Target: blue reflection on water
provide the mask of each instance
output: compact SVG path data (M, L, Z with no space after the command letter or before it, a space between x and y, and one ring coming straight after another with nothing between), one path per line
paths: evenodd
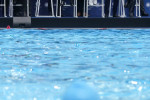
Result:
M48 30L33 30L13 29L11 30L0 30L0 100L60 100L63 94L66 89L72 82L77 81L84 81L92 87L98 92L100 100L150 100L149 92L150 93L150 51L150 29L119 30L114 29L102 30L95 30L97 29L89 30L80 29L72 30L62 30L58 29Z

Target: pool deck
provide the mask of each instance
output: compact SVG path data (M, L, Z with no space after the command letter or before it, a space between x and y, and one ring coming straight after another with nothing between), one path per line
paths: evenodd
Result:
M44 17L40 18L32 17L31 20L31 24L29 25L25 25L25 23L19 23L19 25L15 25L14 22L14 18L0 18L0 28L5 28L9 25L12 28L44 28L76 28L150 28L150 18L42 18Z

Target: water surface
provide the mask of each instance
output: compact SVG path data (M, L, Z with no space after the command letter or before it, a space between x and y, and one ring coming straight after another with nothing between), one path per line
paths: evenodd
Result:
M99 95L100 100L149 100L150 98L150 34L150 29L119 30L114 29L102 30L95 30L97 29L89 30L80 29L72 30L62 30L58 29L48 30L36 30L13 29L9 30L0 30L0 100L60 100L64 92L69 85L76 81L84 81L96 90Z

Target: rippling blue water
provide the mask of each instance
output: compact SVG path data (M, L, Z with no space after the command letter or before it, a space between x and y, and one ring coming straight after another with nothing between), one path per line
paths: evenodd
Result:
M77 80L84 81L96 90L99 95L100 100L150 100L150 36L150 30L146 29L122 30L111 29L105 30L65 30L33 30L13 29L11 30L0 30L0 100L61 100L61 96L69 85L73 82Z

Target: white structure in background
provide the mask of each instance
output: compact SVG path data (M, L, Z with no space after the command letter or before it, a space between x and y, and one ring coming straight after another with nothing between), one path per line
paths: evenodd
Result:
M118 14L119 17L126 17L125 13L125 9L124 4L125 6L125 0L119 0ZM109 17L113 17L111 16L112 8L112 0L110 0L109 13Z
M36 4L36 8L35 15L37 17L55 17L54 14L53 1L54 0L49 1L51 2L51 12L52 14L46 16L38 14L40 13L41 0L37 0Z
M3 0L3 4L0 4L0 7L4 7L4 17L8 17L6 15L6 0Z
M119 8L118 15L121 17L126 17L125 13L125 9L124 4L125 6L125 0L119 0Z
M141 12L140 7L141 9L140 5L140 1L142 0L136 0L136 6L135 4L136 8L136 17L141 17Z
M125 6L124 8L125 2L125 0L119 0L119 5L118 12L118 16L122 17L126 17L125 10ZM136 11L136 17L141 17L140 3L140 0L136 0L136 5L135 3ZM111 17L112 1L113 0L110 0L109 14L109 17Z
M89 5L96 5L97 4L97 0L89 0Z
M61 6L62 0L56 0L56 17L61 17L62 5ZM77 15L77 0L73 0L73 5L69 4L65 4L67 3L63 4L63 6L71 6L69 7L73 6L73 17L77 17L75 18L79 17Z
M16 4L14 5L13 0L9 0L9 16L12 17L14 16L14 12L13 14L14 10L14 6L20 7L24 6L21 4ZM27 4L27 10L26 8L27 12L27 17L29 17L29 0L26 0Z
M89 7L102 7L102 16L103 18L105 14L104 13L104 0L101 0L101 1L100 5L97 1L98 0L84 0L84 6L83 17L86 17L87 19L88 15Z

